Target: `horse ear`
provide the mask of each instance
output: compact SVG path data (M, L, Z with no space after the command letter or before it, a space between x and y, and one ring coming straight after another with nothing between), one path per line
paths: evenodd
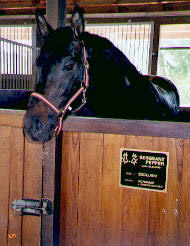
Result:
M43 39L46 39L53 30L53 29L47 21L45 17L41 14L39 10L38 9L35 11L36 21L37 27L40 34Z
M84 22L85 23L83 14L84 12L82 8L77 5L75 5L73 14L72 15L71 21L71 25L73 32L75 38L79 38L80 36L84 31L85 26Z

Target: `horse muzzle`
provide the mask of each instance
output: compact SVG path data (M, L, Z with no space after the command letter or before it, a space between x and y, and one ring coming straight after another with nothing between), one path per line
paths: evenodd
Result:
M57 123L57 121L56 116L49 116L46 121L47 122L43 122L43 121L38 115L34 115L29 112L27 112L24 118L24 133L29 140L32 141L37 142L41 142L41 143L49 141L55 134L55 130Z

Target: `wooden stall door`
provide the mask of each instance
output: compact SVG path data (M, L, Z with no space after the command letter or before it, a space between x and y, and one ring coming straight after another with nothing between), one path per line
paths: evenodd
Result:
M42 145L28 142L24 137L22 128L0 126L0 245L5 246L12 246L10 245L19 246L37 246L40 244L41 222L41 218L36 216L20 216L20 214L12 209L12 200L21 200L24 198L41 200L42 194L42 154L43 150Z
M60 199L59 195L60 185L60 175L62 143L59 139L54 138L47 143L41 144L29 142L23 135L23 118L26 111L6 110L0 110L0 246L59 246L59 217ZM47 199L52 203L52 215L48 216L44 215L39 216L24 215L22 216L12 208L12 202L15 200L21 200L24 199L32 199L36 200Z
M190 186L190 171L189 167L190 149L190 140L186 139L157 137L131 136L96 133L65 132L63 139L62 185L61 214L61 246L129 246L190 246L190 229L189 202L190 192L188 187ZM151 191L119 187L120 158L120 147L131 149L169 152L169 163L167 192Z
M1 111L0 114L0 246L49 246L58 245L59 231L59 219L55 223L54 216L58 207L53 209L54 213L50 216L43 215L41 216L36 216L26 215L20 216L20 213L12 209L12 202L15 200L29 199L40 200L43 198L50 200L52 202L52 206L54 205L55 179L55 166L56 144L56 140L53 139L45 145L29 142L24 136L22 126L24 112L17 115L15 112ZM59 212L55 215L59 216ZM60 184L57 181L57 186ZM60 155L58 159L62 158Z

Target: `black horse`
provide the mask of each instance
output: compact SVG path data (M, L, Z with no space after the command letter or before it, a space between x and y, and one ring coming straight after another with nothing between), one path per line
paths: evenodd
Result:
M174 121L178 118L179 110L179 97L176 87L169 81L159 77L151 77L143 76L121 51L105 38L85 32L83 13L80 7L76 6L71 19L71 26L67 26L53 30L46 20L43 16L37 15L37 25L43 39L44 43L37 61L37 65L39 72L39 78L35 91L39 94L33 94L30 99L27 112L24 121L24 129L26 134L31 140L43 142L49 140L54 134L57 123L61 129L61 121L74 111L76 115L112 118L138 119L159 120L170 120ZM71 97L77 93L77 97ZM64 112L60 111L64 108ZM75 109L79 106L78 110Z

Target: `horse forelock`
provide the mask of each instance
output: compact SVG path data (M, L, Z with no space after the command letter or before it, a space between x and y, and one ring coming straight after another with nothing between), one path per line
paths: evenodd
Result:
M72 42L73 38L73 36L71 28L68 26L60 28L59 28L51 32L50 34L45 41L42 47L41 48L39 57L37 59L37 63L35 63L39 66L43 64L44 62L48 61L49 58L59 59L61 57L70 55L69 52L69 47Z

